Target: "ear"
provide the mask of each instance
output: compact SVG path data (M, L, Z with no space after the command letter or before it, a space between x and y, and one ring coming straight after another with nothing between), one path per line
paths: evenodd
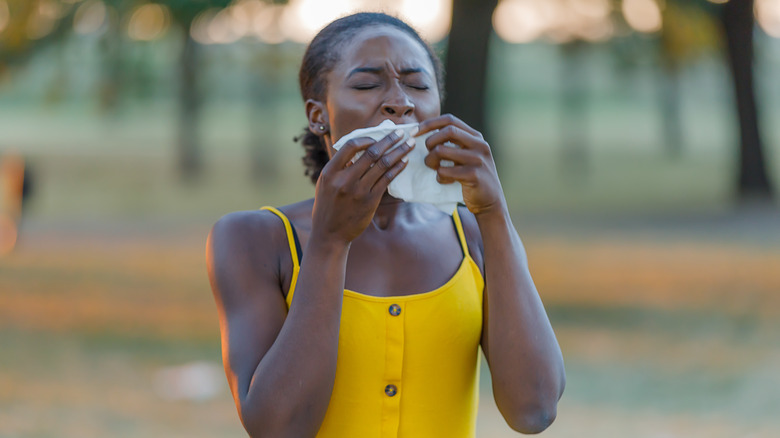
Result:
M305 103L305 107L309 125L309 130L316 135L322 137L330 132L329 119L326 107L324 103L313 99L307 99Z

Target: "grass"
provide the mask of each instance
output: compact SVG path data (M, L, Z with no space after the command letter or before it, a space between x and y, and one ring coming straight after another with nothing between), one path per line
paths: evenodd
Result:
M559 418L545 435L552 437L598 436L613 437L693 437L776 436L780 430L775 414L780 406L780 381L775 371L780 364L778 297L780 249L696 242L660 243L638 237L628 242L581 239L567 243L552 235L541 234L525 238L536 282L547 306L567 362L568 388L559 408ZM203 234L189 231L165 238L139 231L75 233L33 229L18 252L0 262L0 343L3 347L0 363L0 437L181 436L243 436L225 383L216 397L203 402L167 401L155 393L154 376L161 368L199 361L220 364L217 320L205 275L202 252ZM487 367L483 367L482 394L478 436L488 438L515 436L503 423L491 399Z

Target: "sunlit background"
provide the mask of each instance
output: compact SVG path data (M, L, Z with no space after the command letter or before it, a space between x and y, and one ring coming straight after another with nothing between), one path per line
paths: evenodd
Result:
M399 16L418 29L443 57L487 51L485 101L444 104L457 115L476 114L494 153L514 221L526 245L533 274L563 349L569 379L556 421L544 435L552 437L780 437L780 212L776 205L780 159L780 0L504 0L496 1L408 0L0 0L0 437L53 437L244 436L221 369L217 318L203 261L205 238L213 222L227 212L295 202L313 196L313 186L303 174L302 148L293 141L307 124L297 86L298 66L307 42L328 22L355 11L383 11ZM484 365L477 437L514 437L492 401L488 368ZM457 97L481 85L454 73L467 65L449 65L448 95ZM476 47L481 27L490 31L487 47ZM453 46L455 32L467 35L466 44ZM481 8L489 20L463 14Z

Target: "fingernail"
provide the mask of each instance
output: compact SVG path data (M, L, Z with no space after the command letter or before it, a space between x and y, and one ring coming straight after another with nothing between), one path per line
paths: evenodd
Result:
M419 131L419 125L414 127L410 130L410 135L412 136L416 135Z
M398 129L394 131L395 136L399 138L403 137L404 133L405 132L401 129Z
M407 156L403 156L401 160L405 163L408 163L409 159L409 157Z
M406 141L406 145L410 148L411 148L415 147L416 143L417 142L413 139L410 139Z

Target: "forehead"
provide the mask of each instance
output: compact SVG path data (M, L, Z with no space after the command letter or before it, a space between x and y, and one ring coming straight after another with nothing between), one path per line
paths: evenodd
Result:
M416 40L412 36L401 30L390 26L374 26L361 30L342 47L340 60L334 67L334 72L345 73L356 67L367 66L382 66L389 63L397 68L424 68L431 76L435 76L432 63L425 48Z

